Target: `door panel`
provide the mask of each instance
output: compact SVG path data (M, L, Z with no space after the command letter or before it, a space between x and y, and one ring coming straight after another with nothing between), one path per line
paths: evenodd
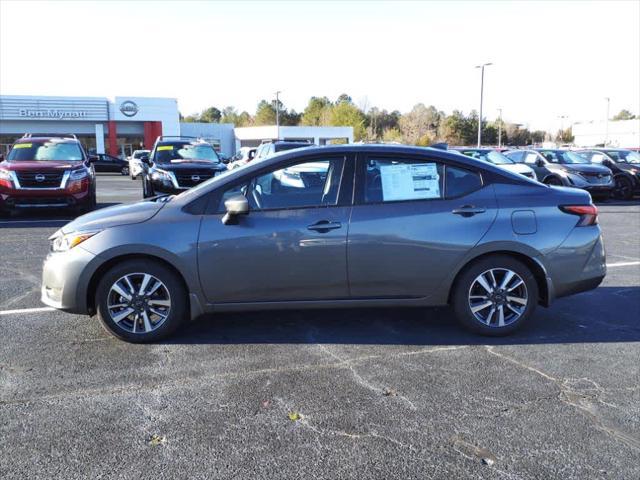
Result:
M347 253L350 293L353 298L427 297L451 272L473 246L477 244L492 224L497 214L497 206L493 187L489 185L462 196L450 199L444 198L354 205L352 212L348 238ZM446 174L447 182L452 181L453 176Z

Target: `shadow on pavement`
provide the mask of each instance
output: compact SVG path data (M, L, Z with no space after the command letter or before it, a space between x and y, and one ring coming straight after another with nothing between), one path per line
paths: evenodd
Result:
M62 226L71 221L79 216L77 212L73 210L59 209L43 209L41 210L34 210L20 211L9 217L8 216L0 217L0 228L37 228L58 227ZM121 204L117 202L109 203L98 203L95 210Z
M640 342L640 287L601 287L594 291L558 300L550 309L539 307L530 321L522 330L511 336L502 338L480 337L463 330L456 321L451 310L447 308L433 308L429 309L409 308L273 311L217 314L206 317L190 325L168 342L172 344L290 344L295 343L413 345L508 344Z

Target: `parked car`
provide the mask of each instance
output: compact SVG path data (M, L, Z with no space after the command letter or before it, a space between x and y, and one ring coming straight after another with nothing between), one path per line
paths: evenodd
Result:
M95 175L88 156L81 144L75 137L35 137L25 136L13 144L5 160L0 162L0 212L11 213L20 210L43 208L72 208L82 211L90 211L96 206L96 188Z
M188 137L166 137L159 137L154 146L148 161L149 165L147 170L143 175L143 196L147 198L160 194L176 194L193 187L205 181L226 170L226 166L222 163L211 144L204 141Z
M167 337L188 320L208 312L339 307L452 305L457 318L469 329L485 335L506 335L528 322L538 304L549 305L557 298L598 287L606 273L605 254L596 212L588 193L578 189L549 187L492 165L439 149L384 145L344 145L294 150L224 173L183 193L99 210L69 223L51 237L51 251L43 266L42 301L47 305L73 313L97 315L105 328L115 336L131 342L148 342ZM325 177L294 186L277 180L285 169L318 171L322 163ZM271 184L268 193L261 186Z
M313 144L301 141L268 141L261 144L257 149L253 160L259 160L279 152L301 148L311 147Z
M96 172L104 172L119 173L122 175L129 175L130 170L129 167L129 161L118 157L102 153L104 154L96 154L93 162L94 168Z
M254 159L256 152L257 148L251 147L241 147L231 159L228 165L228 169L233 169L238 168L248 163Z
M535 172L528 166L522 163L518 163L512 160L501 153L495 150L487 148L476 148L454 147L453 150L458 151L467 156L491 163L512 172L520 174L524 176L535 180L536 178Z
M579 151L578 153L594 164L600 164L608 168L613 172L615 184L613 194L616 198L625 199L630 199L634 194L640 193L640 154L635 151L620 149L605 148L601 149L597 148L593 149Z
M143 174L146 170L146 163L142 160L144 159L148 160L150 152L150 150L135 150L129 159L129 173L132 180Z
M507 157L518 163L524 163L533 169L539 182L549 185L574 187L589 191L592 195L606 198L610 196L615 186L611 170L603 166L590 164L588 160L573 151L556 149L528 149L526 150L514 150L506 153Z

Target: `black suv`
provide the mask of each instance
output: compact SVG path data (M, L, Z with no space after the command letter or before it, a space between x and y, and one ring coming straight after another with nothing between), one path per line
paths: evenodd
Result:
M255 155L252 159L252 161L256 161L260 159L279 152L301 148L315 146L309 142L299 141L282 141L271 141L262 143L257 149Z
M210 144L204 141L190 137L171 137L163 136L158 138L148 159L142 156L141 160L149 165L147 172L143 173L143 196L147 198L160 194L176 194L195 186L213 177L221 172L226 171L226 167Z
M622 199L630 199L636 193L640 193L640 153L631 150L606 148L594 148L578 152L593 164L600 164L610 169L614 173L615 187L613 193L615 197Z
M593 165L584 157L572 151L557 149L529 149L511 151L504 154L517 163L524 163L534 170L537 180L548 185L565 186L584 189L588 191L594 196L609 197L614 187L613 174L609 169L601 165Z

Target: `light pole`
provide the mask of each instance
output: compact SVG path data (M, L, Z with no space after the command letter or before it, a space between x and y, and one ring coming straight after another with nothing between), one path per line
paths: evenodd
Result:
M605 99L607 103L606 115L605 132L605 136L604 147L606 147L608 143L609 126L610 106L610 99L609 97L605 97Z
M499 115L498 128L499 126L498 137L498 148L501 148L502 125L502 108L498 108Z
M475 66L475 68L481 68L481 78L480 101L480 107L478 123L478 133L477 148L481 147L482 125L482 121L483 99L483 94L484 72L484 68L493 64L489 62L484 64Z
M280 139L279 130L279 95L282 91L277 91L275 92L276 98L276 124L276 128L277 132L276 139L278 140Z

